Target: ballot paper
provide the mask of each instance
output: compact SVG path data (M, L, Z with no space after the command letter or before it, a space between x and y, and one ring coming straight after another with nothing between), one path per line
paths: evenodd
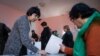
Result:
M35 42L35 45L33 46L36 46L40 51L41 49L41 42Z
M62 44L62 39L56 36L52 35L51 36L49 40L45 49L46 52L52 54L57 54L59 52L60 48L60 44Z
M41 42L35 42L34 46L38 48L40 51L41 49ZM28 49L27 50L27 55L31 55L35 54L35 53ZM33 45L33 42L32 43Z

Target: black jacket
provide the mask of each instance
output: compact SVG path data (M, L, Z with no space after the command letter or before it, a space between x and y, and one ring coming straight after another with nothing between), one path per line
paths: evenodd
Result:
M10 30L4 23L0 23L0 55L4 54L3 53L3 49L4 51L5 44L8 38L8 34L10 31Z
M40 38L42 46L42 50L44 50L50 38L51 34L50 28L49 27L45 27L42 32L41 35L41 40Z
M71 31L68 31L63 35L62 40L63 38L63 42L62 42L65 46L70 47L72 48L74 44L72 32L71 34Z
M45 41L44 42L46 41L46 43L49 39L51 35L51 32L49 27L45 27L42 32L41 35L41 41Z

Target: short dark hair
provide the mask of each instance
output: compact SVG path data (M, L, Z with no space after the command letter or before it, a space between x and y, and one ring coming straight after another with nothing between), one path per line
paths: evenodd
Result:
M47 23L46 22L42 22L41 25L42 26L47 26Z
M95 11L97 10L93 8L91 8L87 5L83 3L79 3L75 5L74 5L69 13L70 18L72 19L76 19L80 17L83 19L88 17L92 15L94 12Z
M29 16L31 16L34 12L39 18L41 16L40 9L37 7L32 7L27 11L26 15Z
M65 29L70 30L69 25L66 25L62 28Z

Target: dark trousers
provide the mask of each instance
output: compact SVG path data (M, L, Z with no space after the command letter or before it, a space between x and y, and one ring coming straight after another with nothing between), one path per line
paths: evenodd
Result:
M27 48L23 45L22 45L19 55L27 55Z

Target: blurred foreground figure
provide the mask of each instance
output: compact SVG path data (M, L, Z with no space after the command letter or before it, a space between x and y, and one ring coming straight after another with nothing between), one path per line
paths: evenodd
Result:
M71 10L69 14L72 22L81 30L78 32L78 34L74 44L73 55L74 56L100 56L100 15L99 11L95 10L97 9L92 8L87 5L83 3L79 3L75 5L74 5Z

